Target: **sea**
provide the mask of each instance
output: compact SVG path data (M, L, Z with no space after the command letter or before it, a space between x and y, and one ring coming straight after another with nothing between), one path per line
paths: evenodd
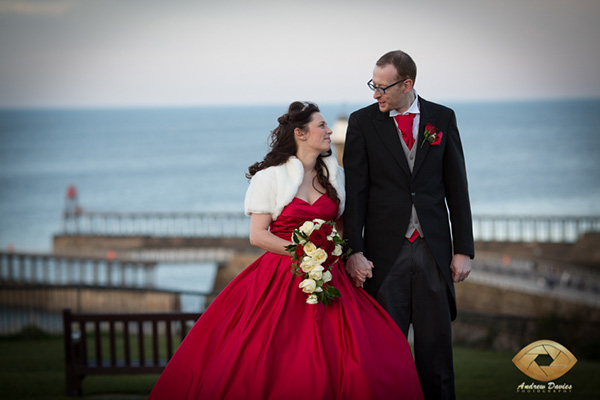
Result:
M67 188L72 185L77 189L79 205L88 211L243 211L244 197L248 184L245 174L249 165L262 159L268 149L268 136L288 106L283 105L180 108L65 109L0 109L0 248L18 251L47 252L52 251L52 236L62 230L62 213L65 206ZM507 102L445 102L456 112L467 168L473 214L516 215L561 215L600 216L600 99ZM159 287L182 290L210 290L215 273L215 265L208 264L159 265L157 276ZM320 109L330 125L366 104L321 104Z

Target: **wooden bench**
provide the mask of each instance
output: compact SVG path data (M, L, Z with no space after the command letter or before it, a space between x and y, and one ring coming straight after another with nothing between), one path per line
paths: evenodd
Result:
M202 313L185 313L181 312L161 313L72 313L70 309L64 309L63 314L66 385L66 396L82 396L82 380L86 375L105 374L156 374L161 373L193 323L200 317Z

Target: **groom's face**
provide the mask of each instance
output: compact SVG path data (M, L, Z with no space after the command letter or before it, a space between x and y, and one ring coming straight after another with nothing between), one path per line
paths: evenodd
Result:
M410 92L410 88L407 84L411 80L408 80L385 90L385 95L376 90L374 91L373 98L378 101L380 111L384 112L388 112L395 109L401 112L405 111L410 105L407 99L407 93ZM395 67L391 64L388 64L382 67L376 66L373 72L373 83L375 86L384 88L398 81L398 73Z

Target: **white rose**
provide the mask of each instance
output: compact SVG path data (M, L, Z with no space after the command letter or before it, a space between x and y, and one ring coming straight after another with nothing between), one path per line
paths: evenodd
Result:
M316 281L322 279L323 271L324 271L324 267L320 265L317 265L308 273L310 278Z
M310 255L316 264L321 264L327 260L328 256L327 252L325 250L318 248L320 249L316 249L314 253Z
M326 222L326 221L316 218L318 219L314 219L313 222L315 225L315 229L320 229L321 225Z
M310 294L312 295L309 295L306 301L307 304L318 304L318 299L316 295L314 294Z
M322 278L324 282L325 283L326 283L332 280L332 275L330 271L326 271L322 273Z
M311 236L310 235L313 231L315 228L314 223L310 221L307 221L298 229L307 236Z
M315 293L318 293L323 292L323 288L319 286L319 288L318 286L315 290Z
M335 256L341 256L342 252L342 246L338 244L337 244L332 254Z
M317 247L311 242L308 242L304 247L304 253L312 257L315 251L317 251Z
M305 256L302 261L300 265L301 270L305 273L310 273L314 268L314 267L318 265L311 257L307 256Z
M316 282L312 279L305 279L300 283L299 288L305 293L312 293L315 291L316 287Z

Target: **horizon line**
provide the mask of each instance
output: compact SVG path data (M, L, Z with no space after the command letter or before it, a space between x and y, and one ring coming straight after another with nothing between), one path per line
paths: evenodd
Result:
M282 101L280 102L227 103L165 104L129 104L113 105L107 104L85 105L0 105L0 111L4 112L9 111L39 111L112 110L131 110L154 109L190 109L213 108L224 108L229 107L238 108L242 107L246 108L253 107L278 107L290 105ZM436 103L449 104L464 104L483 103L487 104L549 102L594 101L600 101L600 96L584 96L550 97L512 98L504 98L494 99L490 98L470 99L461 99L431 100L426 96L421 97ZM317 103L320 106L337 106L360 105L366 106L375 103L372 99L368 101L325 101Z

